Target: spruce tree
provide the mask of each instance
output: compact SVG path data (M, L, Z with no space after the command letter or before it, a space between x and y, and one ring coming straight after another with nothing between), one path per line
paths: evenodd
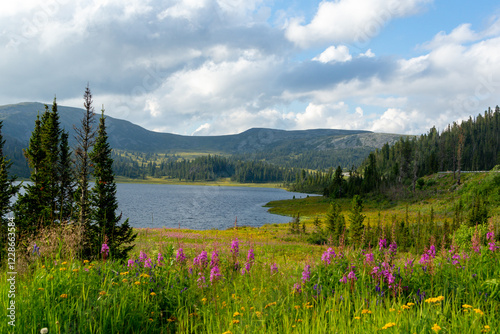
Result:
M352 244L356 245L360 243L364 228L363 222L365 218L361 213L363 209L363 203L361 198L358 194L353 197L351 211L349 217L350 225L349 230L351 242ZM359 245L362 246L364 245Z
M76 174L78 187L75 196L76 207L75 218L79 225L85 229L88 229L90 224L89 219L90 214L89 191L89 181L91 170L91 163L89 157L89 153L94 143L95 131L94 127L95 119L94 109L92 105L92 95L89 87L87 84L84 95L84 105L85 111L81 123L81 127L74 127L76 133L77 147L75 151L76 163Z
M72 217L74 209L74 193L75 181L74 179L71 156L72 153L68 143L68 132L62 131L61 136L59 154L60 152L58 168L60 181L59 184L59 189L57 201L57 205L59 212L59 220L62 222L69 222Z
M326 217L326 224L328 231L336 245L338 245L338 241L340 237L344 231L345 227L345 219L342 213L341 214L341 209L339 205L334 201L332 201L327 212Z
M105 243L106 239L111 254L114 258L125 259L128 253L133 247L132 243L136 237L127 220L120 225L119 224L122 214L117 214L118 204L116 196L116 185L112 168L113 160L111 156L112 150L108 142L105 121L104 110L103 108L99 124L95 144L89 156L94 168L92 173L95 179L95 184L91 191L91 217L92 223L91 228L92 246L94 254L98 253L101 244Z
M45 182L43 174L43 165L45 157L45 153L42 147L41 138L41 122L39 114L35 122L35 127L30 139L29 146L24 152L26 158L28 162L31 172L30 179L31 183L24 186L25 191L23 195L19 195L14 207L14 214L16 221L16 225L19 229L21 235L28 235L36 233L39 227L45 224L48 220L47 211L44 205L46 197L44 190Z
M13 183L17 180L15 176L9 176L9 169L13 163L4 156L3 149L5 141L2 134L3 121L0 121L0 246L0 266L5 263L6 250L7 240L8 222L7 215L11 210L12 208L10 200L18 191L20 186Z

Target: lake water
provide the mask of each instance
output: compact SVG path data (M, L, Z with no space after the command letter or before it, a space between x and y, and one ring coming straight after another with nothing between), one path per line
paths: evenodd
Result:
M292 218L271 214L262 206L270 201L306 197L306 194L288 192L282 189L264 188L178 185L130 184L118 184L117 191L117 197L123 217L128 217L132 227L162 227L175 228L179 227L199 230L212 229L226 229L233 226L236 218L238 226L245 225L258 227L268 223L288 223Z
M286 223L290 221L290 217L271 214L262 206L271 201L296 198L305 198L307 194L288 192L282 189L266 188L207 186L179 185L141 184L117 184L117 198L123 218L128 218L131 226L141 228L155 228L159 227L176 228L180 227L199 230L212 229L226 229L234 226L235 218L239 226L244 225L258 227L268 223Z

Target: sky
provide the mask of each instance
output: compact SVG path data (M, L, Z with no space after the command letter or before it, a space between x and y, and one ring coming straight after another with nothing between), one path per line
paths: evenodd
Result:
M441 132L449 124L473 117L500 103L500 2L491 0L306 0L43 0L15 0L0 3L0 105L28 102L51 103L55 95L60 105L82 107L84 87L91 86L96 112L104 106L106 115L128 120L150 130L188 135L217 135L238 133L254 127L296 130L319 128L345 129L416 135L426 133L434 126Z

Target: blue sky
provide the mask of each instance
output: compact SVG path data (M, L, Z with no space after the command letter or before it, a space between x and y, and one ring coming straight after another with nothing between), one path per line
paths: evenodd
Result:
M405 134L426 133L432 125L441 130L450 123L466 119L498 104L500 89L500 5L497 1L381 0L293 1L275 0L65 0L20 0L0 5L0 105L28 101L50 102L55 94L60 104L81 107L84 86L90 82L97 110L103 103L108 115L129 120L151 130L191 135L208 135L237 133L252 127L290 129L329 128L356 129Z

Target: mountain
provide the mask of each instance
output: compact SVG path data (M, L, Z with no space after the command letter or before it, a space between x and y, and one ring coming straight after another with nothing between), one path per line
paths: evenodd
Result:
M323 129L289 131L261 128L253 128L238 134L217 136L187 136L150 131L128 121L107 116L107 127L110 145L115 149L128 151L148 153L165 153L172 154L184 152L206 153L238 156L242 159L258 159L285 166L314 169L325 169L339 165L349 167L353 164L359 164L370 152L386 143L392 144L399 139L402 135L374 133L368 131ZM43 113L45 105L41 103L26 102L17 104L0 106L0 119L4 122L3 133L6 144L6 154L14 163L12 172L24 177L29 174L22 152L28 145L34 126L37 113ZM70 133L70 145L75 145L73 125L79 126L83 113L83 109L58 105L61 126Z

